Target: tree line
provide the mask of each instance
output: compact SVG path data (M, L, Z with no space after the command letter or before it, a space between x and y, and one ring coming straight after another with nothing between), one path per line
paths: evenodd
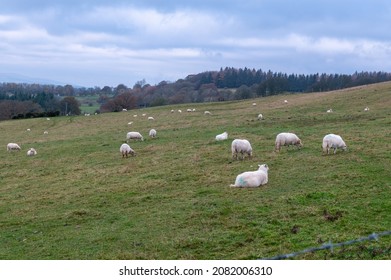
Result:
M143 107L158 106L172 104L210 102L236 100L274 95L284 93L315 92L321 92L387 81L391 81L391 73L383 72L356 72L352 74L288 74L279 72L265 71L245 68L239 69L226 67L216 71L208 71L188 76L175 82L163 81L155 85L150 85L144 80L139 81L131 88L123 84L113 87L108 86L88 88L81 87L48 85L17 83L0 83L0 119L40 117L52 115L77 115L81 113L80 104L77 100L78 97L87 96L96 96L100 106L99 112L112 112Z

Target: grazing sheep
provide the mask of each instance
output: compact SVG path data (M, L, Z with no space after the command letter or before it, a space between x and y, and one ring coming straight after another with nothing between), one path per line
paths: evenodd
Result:
M171 112L172 113L176 112L172 109Z
M187 109L187 112L192 112L192 109L188 108L190 109Z
M242 160L244 158L244 154L247 154L251 159L252 155L252 149L251 145L249 141L245 139L234 139L231 145L232 157L233 159L237 159L238 157L238 153L241 153L242 157L241 156Z
M27 156L33 156L37 155L37 151L33 148L30 148L27 152Z
M282 145L283 146L287 146L294 145L298 147L299 148L303 146L303 145L300 139L296 134L292 133L279 133L276 138L275 143L275 151L280 151Z
M289 102L286 100L284 100L284 103L287 104Z
M365 112L369 111L369 107L365 107L364 110Z
M32 130L29 128L26 130L29 132Z
M251 104L254 106L258 105L254 102L254 103Z
M211 112L209 111L204 111L204 115L211 115Z
M331 108L327 110L327 113L332 113L333 111Z
M150 116L149 118L148 116L148 120L154 120L154 118Z
M327 134L323 139L322 147L323 151L323 153L325 153L329 154L329 151L332 147L334 150L334 155L336 152L337 148L339 148L343 150L344 152L347 148L347 147L341 136L333 134Z
M126 139L127 141L131 139L139 140L143 141L144 140L142 135L138 132L135 132L131 131L133 132L128 132L126 136Z
M133 116L133 117L137 117L137 114L136 114L134 115Z
M125 108L121 110L124 112L127 112L127 109Z
M47 135L48 133L48 131L44 131L44 135Z
M144 117L147 115L144 113L141 115Z
M157 134L157 131L154 129L152 129L149 131L149 135L151 138L155 138Z
M7 146L7 151L20 151L21 149L21 148L18 144L14 143L8 143Z
M130 125L134 122L128 122L128 125Z
M131 156L135 156L136 155L135 151L127 144L125 143L121 145L120 150L120 151L122 155L122 157L128 157L129 153Z
M258 170L254 171L250 171L244 172L240 174L236 177L235 184L229 186L234 187L259 187L259 186L267 184L268 180L268 171L269 169L266 163L261 165L258 165Z
M217 135L215 139L217 140L215 141L220 141L228 139L228 134L229 133L225 132L224 133Z
M263 119L263 115L261 114L259 114L257 118L258 120L262 120Z
M182 110L178 109L178 112L181 113L182 113Z

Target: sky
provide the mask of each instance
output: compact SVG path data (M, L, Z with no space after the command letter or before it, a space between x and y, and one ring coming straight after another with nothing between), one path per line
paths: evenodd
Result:
M189 75L207 71L217 71L224 67L246 68L267 71L302 74L324 73L351 74L357 71L391 71L391 0L358 1L348 0L299 0L295 1L271 0L201 0L197 1L149 0L65 0L0 0L0 81L16 75L87 87L127 85L131 87L137 82L143 80L152 85L165 81L174 82Z

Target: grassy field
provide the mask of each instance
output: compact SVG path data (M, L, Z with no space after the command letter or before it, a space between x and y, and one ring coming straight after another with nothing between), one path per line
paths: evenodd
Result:
M275 96L237 102L194 104L158 107L86 117L64 117L6 121L0 122L0 208L0 259L250 259L265 258L319 246L327 242L342 242L391 229L391 82L334 92ZM367 242L338 249L301 255L299 259L391 259L391 236L386 236L375 242ZM269 167L269 183L263 187L252 189L229 188L238 173L256 169L259 163L267 163ZM323 136L329 133L341 134L348 146L348 151L326 156L322 155L321 144ZM278 153L274 152L274 141L277 134L285 131L294 132L302 139L304 146L301 150L284 148ZM230 144L234 138L246 138L253 144L253 159L231 160ZM129 143L137 153L136 157L122 158L118 150L127 132L132 130L141 132L147 140ZM15 142L21 145L23 151L9 153L5 149L7 142ZM229 133L229 141L215 142L214 136L225 131ZM152 127L158 131L157 139L149 139L148 132ZM27 158L26 151L33 146L39 155ZM264 121L255 120L259 113L263 113ZM195 108L196 112L186 113L186 108ZM209 110L213 115L203 115L204 110ZM153 116L156 120L148 121L146 116ZM368 105L370 112L362 111ZM334 113L325 113L331 107Z

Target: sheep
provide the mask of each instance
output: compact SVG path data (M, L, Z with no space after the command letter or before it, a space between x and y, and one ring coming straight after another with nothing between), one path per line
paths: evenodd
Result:
M172 113L176 112L172 109L171 112Z
M155 138L157 134L157 131L154 129L152 129L149 131L149 135L151 138Z
M21 148L18 144L14 143L8 143L7 146L7 151L20 151L21 149Z
M252 149L251 145L249 141L245 139L234 139L231 145L232 157L233 159L237 159L238 157L238 153L241 153L242 157L242 159L244 158L244 154L247 154L251 159L252 155Z
M33 156L37 155L37 151L33 148L30 148L27 152L27 156Z
M123 112L127 112L127 109L125 108L122 109Z
M215 137L216 141L220 141L228 139L228 134L229 133L225 132L221 134L220 134Z
M178 113L182 113L182 110L178 109Z
M288 102L288 100L284 100L284 103L287 104Z
M136 118L138 115L136 114L132 116Z
M326 111L328 113L332 113L333 111L331 108Z
M131 131L133 132L128 132L126 136L126 139L127 141L131 139L139 140L144 141L144 139L142 135L138 132L135 132Z
M154 120L154 118L150 116L149 118L148 116L148 120Z
M244 172L240 174L236 177L235 184L232 184L229 186L234 187L259 187L259 186L267 184L268 180L268 171L269 169L266 163L261 165L258 165L258 170L254 171L250 171Z
M128 157L129 153L131 156L135 156L136 154L135 152L128 144L124 143L120 146L120 151L122 155L123 159L124 157Z
M211 115L211 112L209 111L204 111L204 115Z
M337 148L339 148L343 150L344 152L347 148L347 147L341 136L333 134L327 134L323 139L322 145L323 153L325 153L329 154L330 147L334 149L334 155L336 152Z
M264 119L263 118L263 116L260 112L260 115L259 113L257 119L260 120Z
M365 107L364 110L365 112L369 111L369 107Z
M47 135L48 133L48 131L44 131L44 135Z
M298 147L299 148L301 148L303 145L300 139L296 134L292 133L288 133L284 132L285 133L280 133L276 136L275 145L275 151L280 151L282 145L283 146L287 146L294 145Z
M30 132L32 130L29 128L28 127L27 132Z
M256 106L257 105L254 101L254 103L252 103L252 106Z
M192 112L192 109L188 108L190 109L185 110L188 112Z
M144 117L147 115L144 113L141 115Z

